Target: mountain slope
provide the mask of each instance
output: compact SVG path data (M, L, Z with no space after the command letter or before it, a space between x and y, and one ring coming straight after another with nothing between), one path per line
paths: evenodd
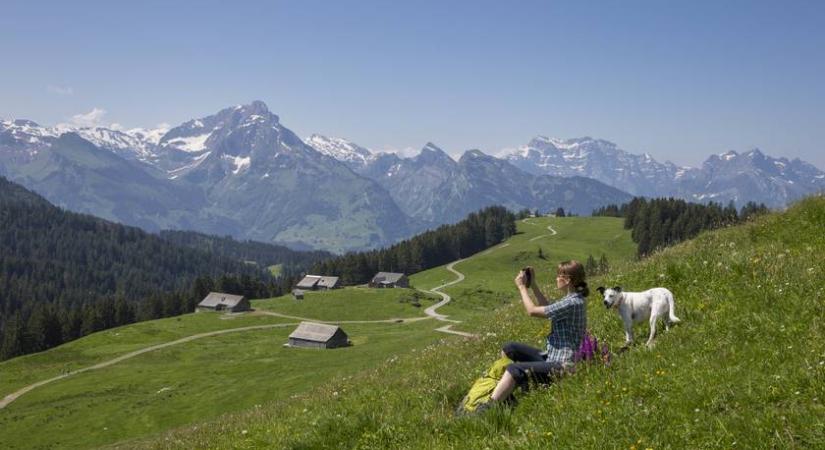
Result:
M481 417L455 418L451 412L472 382L497 357L501 344L512 339L538 344L547 326L525 316L517 304L487 315L482 339L448 342L388 361L386 367L342 380L312 394L246 413L226 415L221 421L168 434L145 446L163 445L168 448L246 446L260 448L374 447L379 448L545 448L549 445L567 448L667 448L675 445L693 448L818 448L825 438L822 422L825 393L825 331L822 326L822 269L825 265L825 197L808 198L785 213L765 216L750 224L709 233L638 263L623 264L604 279L590 281L637 291L660 283L675 292L677 313L684 323L658 336L654 350L637 347L613 358L611 367L585 365L553 386L520 397L519 405L511 411L493 410ZM592 297L588 311L590 327L597 336L617 347L623 338L619 318ZM500 275L484 273L487 286L513 299L512 274L519 266L517 261L512 272Z
M224 256L212 251L177 245L147 232L94 217L65 211L52 205L38 195L0 177L0 286L0 359L43 350L101 329L132 322L177 314L192 310L200 295L199 289L193 289L197 278L203 283L226 276L245 277L246 283L237 289L245 292L264 291L263 296L279 288L262 284L273 281L265 267L251 266L239 258ZM285 258L272 264L290 262Z
M462 338L435 331L443 325L430 319L383 323L341 323L354 345L329 351L306 351L282 346L298 320L278 318L267 313L279 313L318 320L351 321L422 317L423 307L433 302L428 296L406 289L379 289L347 288L335 291L310 293L299 303L291 296L253 302L256 313L226 316L200 313L136 324L95 334L49 351L0 363L0 398L25 386L64 373L65 369L87 367L149 347L171 342L178 344L145 353L110 366L52 382L27 393L0 411L0 447L31 446L89 447L153 435L170 427L199 425L203 420L221 420L227 414L250 409L261 412L274 402L292 402L337 385L339 379L384 367L394 367L400 358L434 350L430 346ZM578 218L572 229L578 230L574 247L579 251L594 251L605 248L613 261L632 256L633 247L618 218ZM546 233L546 227L520 223L521 232L508 247L483 252L460 264L477 262L493 274L509 274L513 258L529 264L541 261L534 252L536 241L529 241ZM472 297L460 296L478 306L489 300L485 290ZM449 277L442 267L432 274L436 283ZM226 332L184 342L180 340L210 332ZM568 254L564 243L556 242L557 254ZM140 445L129 440L120 445L129 448ZM456 297L457 308L471 310ZM486 258L498 254L506 257L495 261ZM526 248L532 250L530 259L523 258ZM417 285L434 287L422 281L416 276ZM478 279L471 279L467 287L472 289ZM84 430L76 433L63 433L65 429ZM380 398L372 406L384 405ZM226 447L238 448L239 441ZM269 327L243 330L251 326ZM567 225L558 229L567 233Z
M294 133L280 124L278 117L270 112L261 101L249 105L226 109L213 116L206 117L171 130L160 142L161 148L177 155L184 147L178 142L185 142L192 161L170 171L176 183L198 186L208 197L211 210L243 225L242 235L247 238L267 242L276 242L335 251L370 248L386 245L409 234L409 219L400 211L386 191L374 182L354 173L343 163L321 154L301 141Z

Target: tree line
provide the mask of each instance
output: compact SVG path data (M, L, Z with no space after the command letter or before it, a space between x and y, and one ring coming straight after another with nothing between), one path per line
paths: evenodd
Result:
M358 284L367 282L379 271L411 274L466 257L499 243L516 233L516 216L505 208L500 206L493 206L471 214L456 224L442 226L398 243L390 247L378 250L350 253L314 264L312 273L340 277L342 284Z
M262 268L266 268L273 265L281 265L280 274L297 275L321 260L330 258L334 255L326 251L296 251L284 246L258 242L249 240L238 241L229 236L220 237L192 231L174 230L164 230L159 233L160 237L177 245L198 249L216 255L251 264L255 264Z
M637 256L643 257L657 250L694 237L702 231L738 224L768 211L767 205L748 202L738 212L733 201L724 207L720 204L712 202L705 204L690 203L680 199L668 198L649 199L637 197L625 204L619 205L611 204L593 211L592 216L624 217L624 228L632 230L631 237L637 244Z

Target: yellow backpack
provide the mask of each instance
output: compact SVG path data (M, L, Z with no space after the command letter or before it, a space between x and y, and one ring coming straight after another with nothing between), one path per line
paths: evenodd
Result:
M513 361L506 357L502 357L493 363L491 367L479 378L474 382L469 391L458 407L456 413L462 414L475 412L478 407L483 404L488 402L496 386L503 375L507 366L513 362Z

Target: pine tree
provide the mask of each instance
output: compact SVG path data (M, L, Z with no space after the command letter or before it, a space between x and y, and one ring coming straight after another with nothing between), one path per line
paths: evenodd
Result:
M8 359L25 353L25 341L26 337L25 326L23 323L19 312L11 316L9 320L5 322L2 346L0 346L0 360Z

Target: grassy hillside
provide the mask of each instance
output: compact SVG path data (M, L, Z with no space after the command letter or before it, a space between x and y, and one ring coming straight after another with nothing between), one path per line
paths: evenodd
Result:
M561 260L574 259L585 261L589 254L597 258L604 252L610 262L623 263L631 258L635 250L629 231L622 229L622 220L608 217L571 217L567 218L533 218L518 222L519 233L505 243L459 263L454 267L468 276L464 281L443 290L455 300L438 311L455 319L467 321L468 325L475 327L487 322L491 311L496 307L511 303L515 296L513 280L518 271L524 266L531 265L537 269L537 280L546 290L550 283L555 283L555 267ZM413 275L410 282L417 287L432 287L454 279L455 275L443 268L439 267ZM539 259L539 248L543 257Z
M101 369L77 374L34 389L0 411L0 448L88 448L154 433L174 427L210 420L227 413L240 411L305 393L329 383L330 379L376 367L399 352L422 347L442 339L457 339L433 331L438 325L431 319L407 323L379 323L347 324L343 326L353 344L347 348L323 351L283 348L298 321L271 316L264 312L275 312L323 320L372 320L423 316L422 309L433 302L431 298L406 289L375 291L363 289L345 289L324 293L309 293L303 301L297 302L290 296L253 302L254 313L231 315L200 313L141 323L100 332L45 352L13 359L0 364L0 398L26 385L98 363L147 347L202 333L256 326L272 327L211 336L152 351ZM416 308L408 300L417 297L422 305Z
M638 263L623 264L602 282L635 291L662 284L674 291L682 324L661 335L652 350L639 346L615 358L611 366L582 366L577 373L552 386L522 395L520 405L512 410L493 410L481 417L455 418L451 412L474 378L494 359L501 345L512 338L538 344L546 326L525 316L518 306L500 308L484 320L484 332L479 340L452 340L392 358L383 365L324 386L307 395L224 417L218 422L181 429L149 442L124 444L154 448L712 448L820 448L825 439L825 349L823 272L825 263L825 197L807 199L783 214L773 214L743 226L709 233ZM594 298L590 300L589 321L595 334L616 346L623 340L619 318ZM414 278L415 285L436 284L447 276L435 271ZM494 294L506 284L485 275ZM550 253L552 264L563 255ZM571 227L569 233L581 232L581 227Z

